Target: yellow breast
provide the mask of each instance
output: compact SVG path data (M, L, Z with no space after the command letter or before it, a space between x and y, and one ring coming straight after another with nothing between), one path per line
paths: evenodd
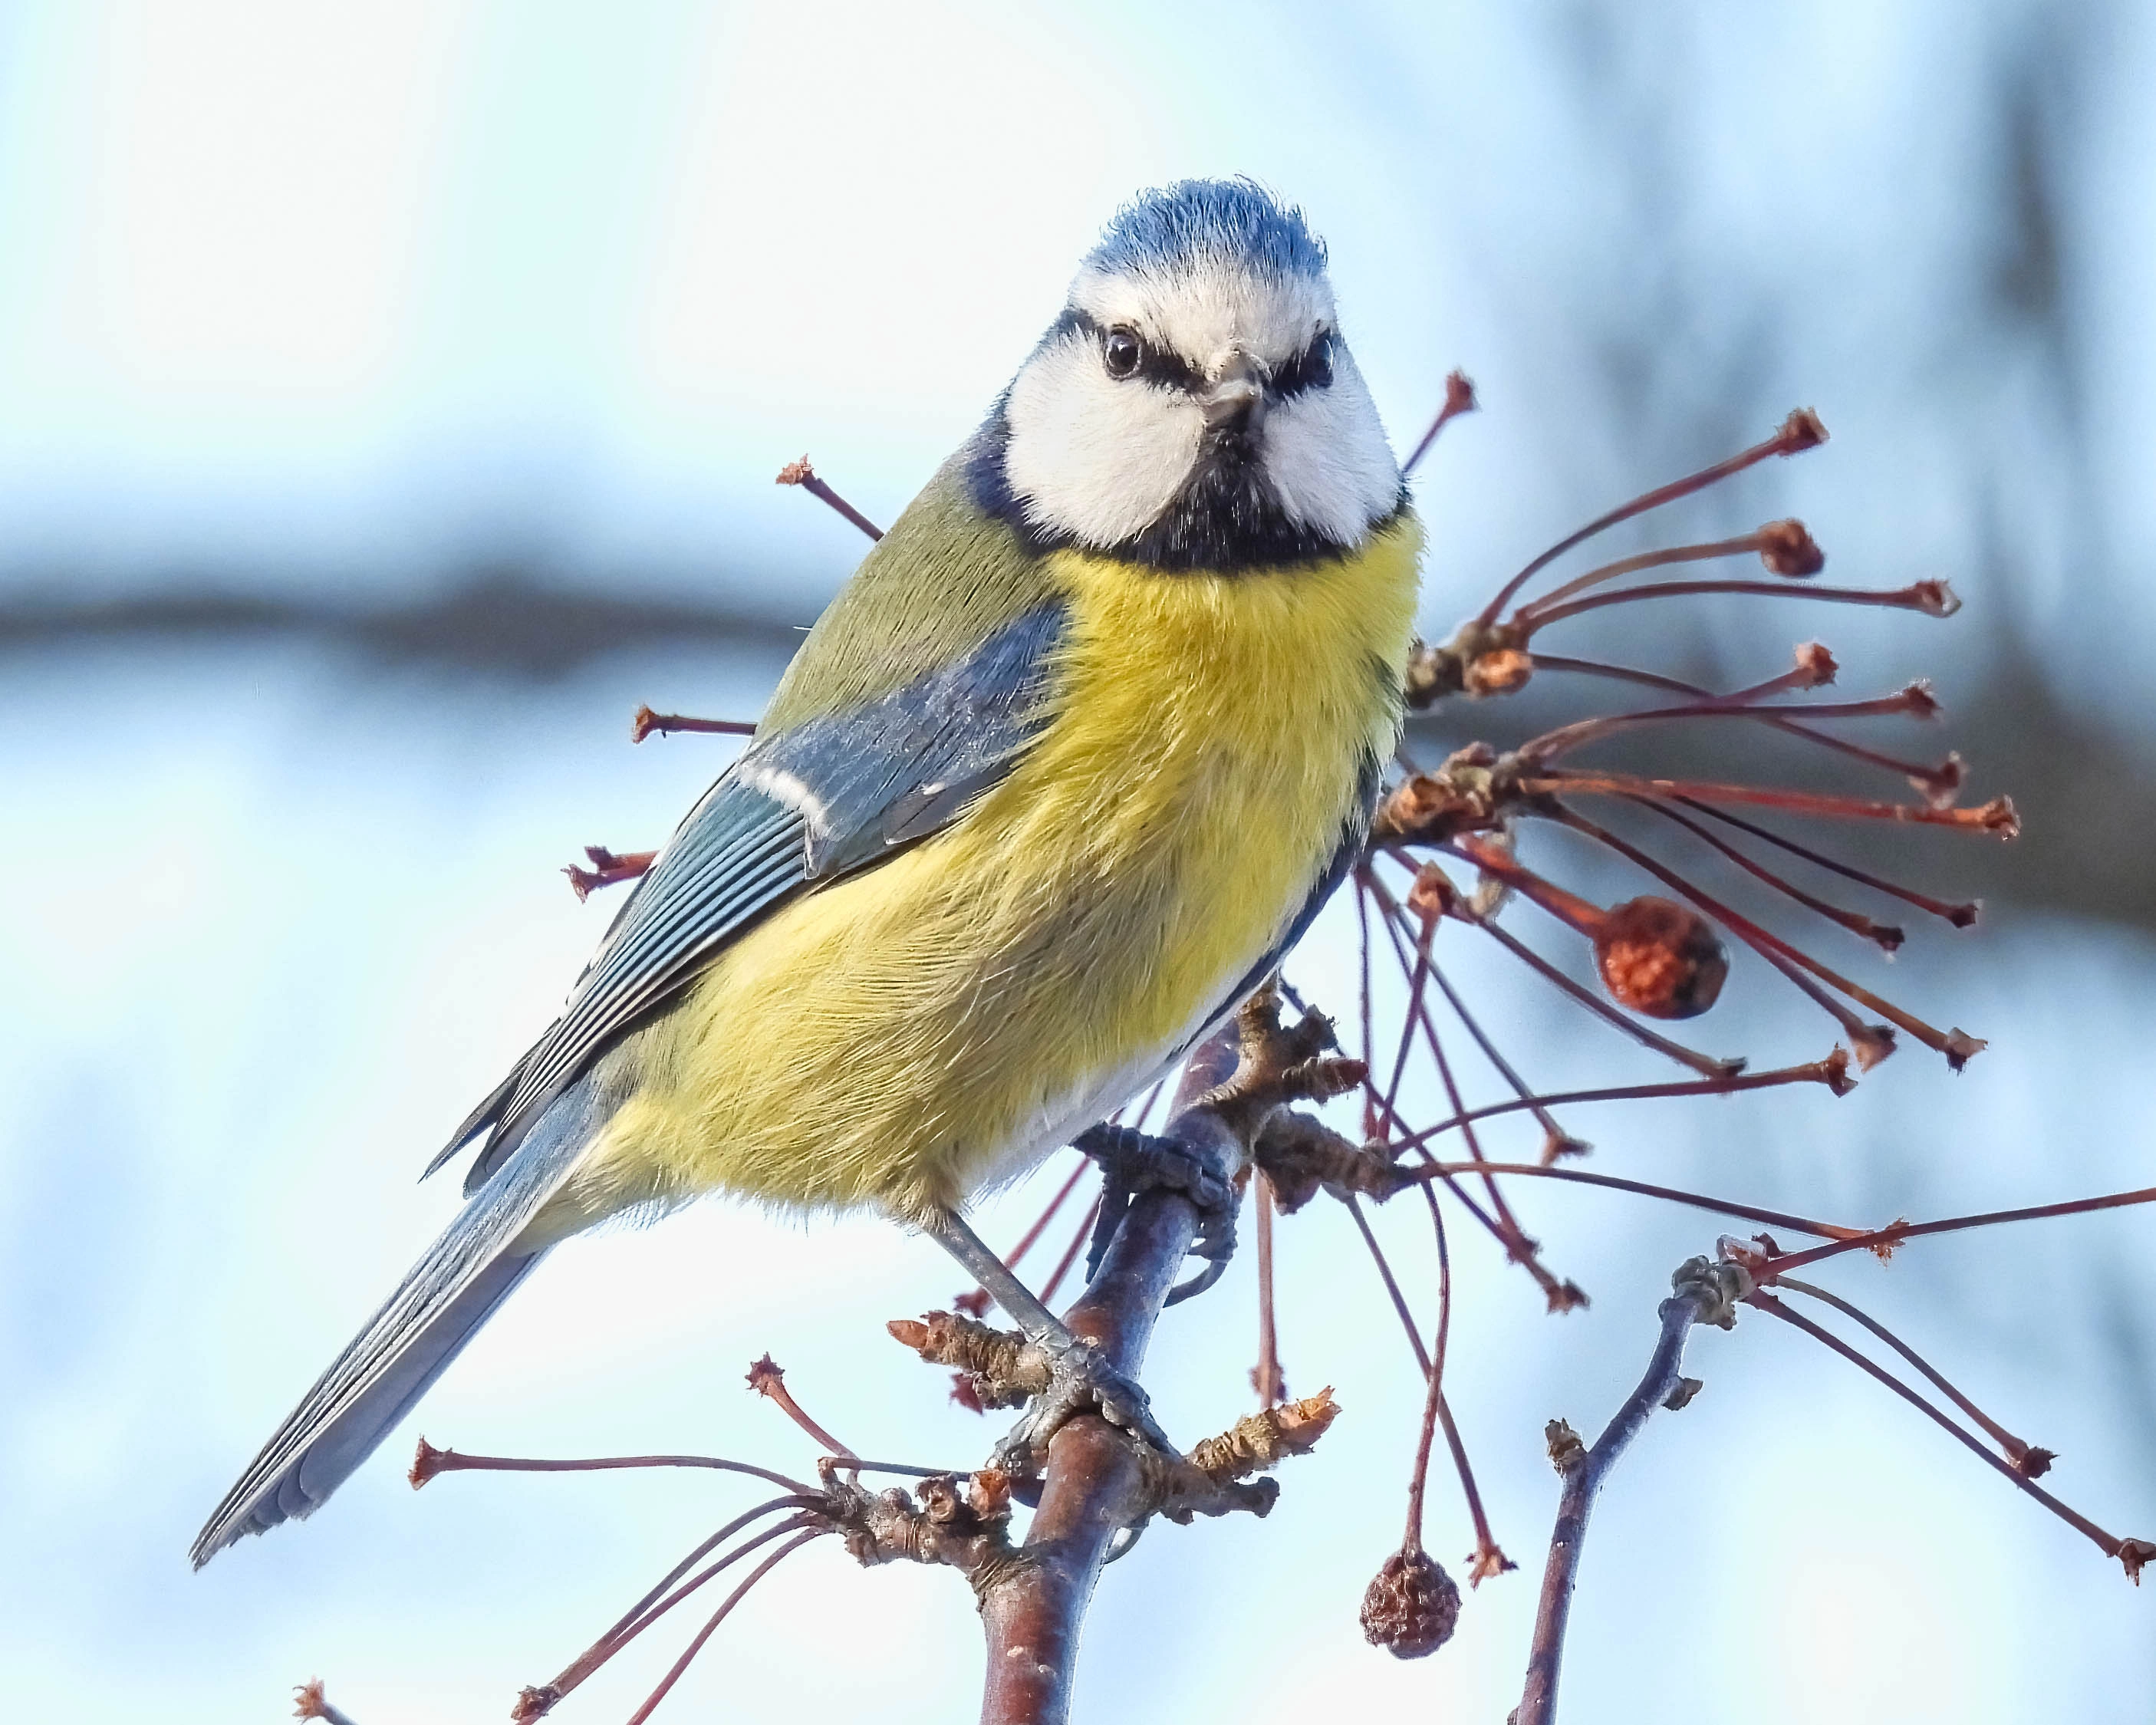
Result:
M1055 675L1056 716L1014 772L950 828L874 868L794 901L728 949L666 1017L627 1043L614 1058L636 1062L638 1087L567 1194L581 1219L721 1189L789 1205L829 1208L874 1202L902 1214L961 1201L985 1180L1022 1165L1117 1102L1193 1030L1279 937L1337 845L1363 760L1390 752L1414 598L1420 529L1403 516L1353 558L1281 572L1158 575L1069 552L1055 556L1052 572L1071 608Z

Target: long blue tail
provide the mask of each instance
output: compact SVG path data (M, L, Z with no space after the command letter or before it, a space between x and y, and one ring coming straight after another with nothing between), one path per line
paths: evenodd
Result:
M195 1568L246 1534L311 1514L382 1442L544 1254L545 1248L519 1250L518 1237L566 1178L613 1107L588 1076L553 1101L491 1178L478 1189L388 1300L288 1416L213 1512L190 1549Z

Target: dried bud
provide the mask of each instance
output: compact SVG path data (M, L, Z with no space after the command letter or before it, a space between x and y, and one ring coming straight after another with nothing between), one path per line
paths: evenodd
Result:
M784 1373L783 1369L767 1352L764 1356L752 1363L745 1379L751 1389L767 1396L772 1396L783 1383Z
M1961 601L1945 580L1930 579L1914 583L1910 590L1917 608L1930 615L1940 618L1952 617L1961 608Z
M1631 1009L1657 1019L1686 1019L1702 1014L1714 1004L1728 972L1727 954L1711 924L1696 911L1667 899L1643 896L1611 908L1594 941L1596 960L1604 984L1613 999Z
M1856 1023L1845 1027L1860 1071L1868 1071L1892 1055L1897 1044L1895 1033L1890 1026L1881 1024L1866 1024Z
M1795 454L1824 444L1830 435L1815 410L1808 408L1793 410L1778 430L1777 439L1783 446L1781 451L1784 455Z
M2138 1586L2142 1570L2150 1561L2156 1560L2156 1543L2136 1538L2129 1538L2121 1542L2117 1555L2128 1577L2135 1585Z
M1761 562L1773 573L1786 578L1802 579L1818 573L1825 566L1825 555L1800 521L1791 518L1769 523L1759 531Z
M1392 1553L1368 1588L1359 1616L1367 1640L1402 1659L1421 1658L1435 1651L1452 1636L1462 1603L1457 1587L1440 1565L1424 1552L1416 1550Z
M418 1440L414 1458L408 1472L408 1480L412 1488L417 1491L442 1471L444 1459L449 1453L433 1445L422 1435Z
M1831 685L1838 675L1838 665L1830 650L1822 643L1814 641L1799 644L1795 649L1796 667L1809 678L1807 686L1818 687Z
M1483 654L1469 663L1465 672L1465 692L1476 698L1510 694L1526 685L1533 673L1533 662L1528 653L1516 648L1506 648Z
M1584 1158L1591 1153L1593 1147L1590 1142L1569 1133L1553 1128L1547 1131L1539 1160L1543 1167L1553 1166L1565 1158Z
M1573 1281L1569 1279L1545 1286L1547 1312L1551 1315L1563 1315L1574 1310L1588 1308L1591 1304L1590 1296Z
M1009 1512L1011 1497L1009 1476L998 1469L984 1468L973 1474L968 1496L968 1503L973 1514L985 1521L1007 1517Z
M2052 1464L2056 1459L2056 1452L2038 1446L2027 1446L2012 1459L2011 1465L2022 1477L2031 1480L2040 1478L2048 1472Z
M1407 907L1426 921L1435 921L1452 912L1459 899L1457 890L1441 868L1433 862L1424 862L1419 866L1407 896Z
M788 464L781 469L776 477L775 483L783 485L800 485L815 475L808 455L804 455L797 460Z

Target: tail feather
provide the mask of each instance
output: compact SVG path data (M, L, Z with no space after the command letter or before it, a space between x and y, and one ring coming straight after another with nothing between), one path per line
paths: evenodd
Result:
M555 1100L493 1176L470 1199L379 1310L289 1415L211 1516L190 1551L196 1568L239 1538L311 1513L377 1447L545 1252L520 1245L519 1235L563 1181L612 1109L588 1076Z

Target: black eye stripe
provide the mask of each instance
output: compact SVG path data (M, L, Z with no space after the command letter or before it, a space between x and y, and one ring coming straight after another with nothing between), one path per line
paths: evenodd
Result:
M1137 336L1140 357L1132 371L1118 374L1111 367L1111 374L1124 380L1140 380L1164 387L1194 390L1203 386L1204 378L1178 355ZM1137 334L1122 326L1107 326L1082 310L1068 307L1058 321L1055 331L1078 331L1088 336L1104 353L1107 337L1113 333Z
M1337 336L1332 330L1322 330L1302 352L1296 355L1276 372L1271 380L1272 391L1282 398L1291 398L1312 388L1329 387L1333 377L1333 350Z
M1269 381L1269 393L1285 399L1310 390L1328 387L1333 380L1333 354L1339 336L1334 330L1321 330L1306 347L1274 372ZM1139 337L1140 356L1136 367L1127 372L1110 372L1120 380L1136 380L1194 393L1206 387L1206 379L1180 355ZM1122 326L1108 326L1080 308L1067 306L1050 332L1050 338L1076 331L1088 336L1105 357L1106 341L1111 333L1137 334Z

